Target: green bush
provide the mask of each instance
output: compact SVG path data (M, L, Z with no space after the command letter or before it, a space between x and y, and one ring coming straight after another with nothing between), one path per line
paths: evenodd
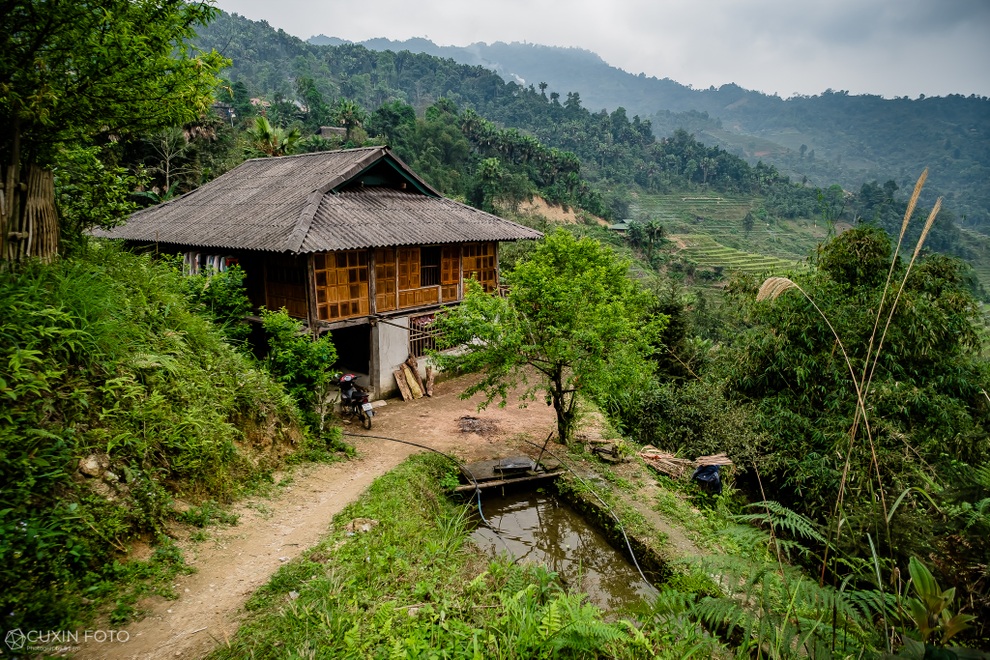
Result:
M168 268L99 243L80 259L48 265L30 264L20 270L0 274L0 484L0 611L4 628L66 629L86 615L82 596L107 580L107 573L130 539L162 530L173 494L222 501L235 495L243 478L270 467L301 438L296 408L282 388L226 342L212 324L190 310L181 276ZM262 452L246 452L253 444Z
M304 418L318 436L322 437L328 429L327 421L331 406L329 401L334 373L332 368L338 356L331 340L330 335L326 334L315 340L307 334L302 323L288 315L284 308L278 311L262 310L262 322L268 341L268 353L265 364L272 376L282 383L301 408Z
M740 470L745 471L765 450L766 438L759 430L749 407L728 399L717 384L706 381L692 381L685 384L653 382L644 388L631 392L620 415L626 433L640 444L650 444L667 451L678 452L693 459L698 456L724 453L731 457Z
M238 515L225 510L212 500L207 500L197 507L193 507L178 514L176 518L182 522L200 528L213 524L236 525L239 519Z
M184 290L195 310L213 321L228 340L236 345L245 342L251 333L250 323L245 318L251 311L252 305L244 289L245 272L237 265L219 273L209 270L183 279Z

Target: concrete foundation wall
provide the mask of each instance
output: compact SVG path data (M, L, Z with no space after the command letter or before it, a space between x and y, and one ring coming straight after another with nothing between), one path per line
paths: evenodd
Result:
M397 392L393 372L409 357L409 317L389 318L388 323L376 323L372 329L372 344L371 383L375 398L385 398Z
M374 398L386 398L400 394L395 382L394 372L409 358L409 317L392 317L386 322L379 322L372 327L372 352L370 381ZM419 374L425 379L427 366L433 366L428 357L418 358Z

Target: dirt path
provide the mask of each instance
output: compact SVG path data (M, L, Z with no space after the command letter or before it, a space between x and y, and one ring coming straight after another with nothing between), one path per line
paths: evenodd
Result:
M283 564L313 545L327 532L333 516L354 500L379 476L392 469L418 449L384 440L346 437L357 448L358 458L332 465L309 466L294 473L291 483L273 500L247 500L235 508L240 523L234 527L211 530L211 540L202 543L182 542L188 562L197 569L194 574L180 577L174 586L180 597L174 601L156 598L140 604L149 613L145 618L126 627L127 643L90 643L77 650L75 658L200 658L236 633L246 600ZM416 442L471 461L493 458L523 446L522 440L542 441L555 425L552 409L535 402L522 409L514 405L477 412L478 398L462 401L458 396L469 382L462 378L439 383L434 397L408 402L393 400L377 410L373 429L367 433ZM462 431L460 420L467 415L483 420L484 434ZM366 433L358 425L344 425L345 433Z

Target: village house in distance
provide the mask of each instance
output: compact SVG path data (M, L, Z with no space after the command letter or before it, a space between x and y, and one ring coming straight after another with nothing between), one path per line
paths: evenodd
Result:
M181 253L190 272L209 267L223 269L236 262L245 271L248 296L255 307L276 310L285 307L290 315L304 321L315 334L331 333L343 369L366 375L376 397L396 391L393 373L411 354L418 357L431 345L430 323L439 307L462 300L467 279L477 279L488 292L498 287L498 242L541 238L540 232L443 197L412 171L386 147L371 147L283 157L252 159L216 179L176 199L134 213L124 225L95 235L157 246L158 251Z

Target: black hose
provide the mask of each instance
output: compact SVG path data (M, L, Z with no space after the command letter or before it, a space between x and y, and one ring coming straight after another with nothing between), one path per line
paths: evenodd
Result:
M408 445L427 450L432 451L443 456L455 464L467 475L474 485L477 498L479 515L486 526L490 528L503 543L508 548L505 542L483 514L481 502L481 490L478 481L468 467L452 456L434 448L421 444L405 440L382 436L366 434L357 434L342 432L342 435L350 437L358 437L378 439L390 441Z
M477 498L479 515L487 527L492 530L505 546L509 549L507 544L484 516L481 503L481 491L478 481L468 467L452 456L434 448L414 442L389 437L365 434L356 434L343 432L342 435L350 437L359 437L385 440L405 444L437 453L453 462L467 474L475 487L475 494ZM644 582L652 584L646 577L639 564L621 521L610 506L588 485L586 481L559 457L544 448L526 439L526 443L544 450L571 472L606 509L615 520L623 536L630 556L637 570Z
M622 523L611 507L591 488L589 484L558 456L548 450L544 451L559 462L573 474L581 483L606 509L615 520L618 525L626 544L630 556L634 564L642 579L648 584L652 584L646 577L638 562ZM542 446L527 440L525 442L535 447L539 448Z

